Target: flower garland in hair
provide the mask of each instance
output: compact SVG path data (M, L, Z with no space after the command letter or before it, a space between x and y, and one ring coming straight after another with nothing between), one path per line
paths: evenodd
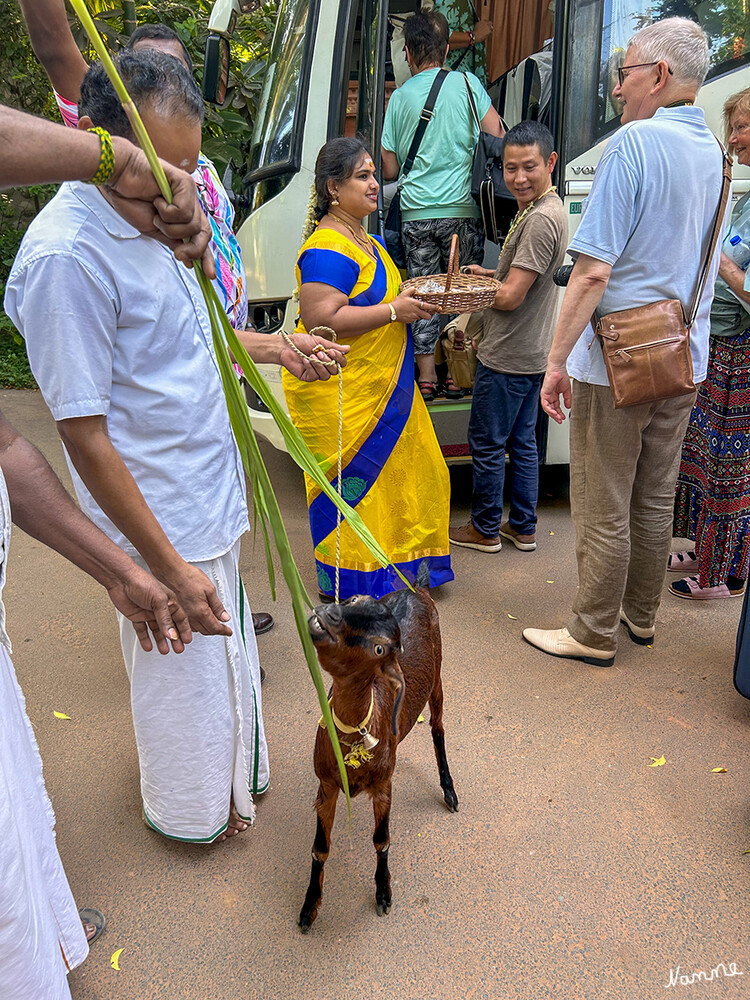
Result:
M304 244L314 232L318 225L317 214L317 196L314 182L311 186L305 220L303 225L300 245Z

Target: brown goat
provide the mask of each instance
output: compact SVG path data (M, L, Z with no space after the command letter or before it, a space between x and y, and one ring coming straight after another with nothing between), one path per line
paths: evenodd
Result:
M375 826L373 840L377 856L375 879L377 913L388 914L392 901L388 861L391 797L397 745L410 731L429 700L431 730L445 803L452 812L459 808L445 753L445 739L442 721L441 642L437 610L428 590L418 586L415 592L404 590L390 594L377 601L370 597L354 597L343 603L317 607L308 622L321 667L333 677L331 705L340 735L352 797L364 791L372 798ZM311 879L298 923L305 933L316 918L321 899L324 868L330 850L331 834L341 782L331 741L325 728L318 728L314 753L314 768L320 783L315 805L318 825L313 846Z

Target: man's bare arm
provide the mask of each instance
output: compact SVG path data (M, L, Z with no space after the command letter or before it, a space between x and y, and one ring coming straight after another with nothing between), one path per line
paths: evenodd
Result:
M18 0L25 20L33 50L47 74L54 89L64 98L77 104L80 96L80 87L88 66L76 44L70 29L65 7L64 0Z
M734 294L745 303L750 305L750 293L745 290L744 285L746 275L744 271L733 261L726 254L722 252L720 258L719 276L723 279Z
M160 652L168 653L170 640L175 651L180 653L192 637L187 618L170 591L135 563L79 510L39 451L16 431L0 412L0 465L8 487L14 524L60 553L104 586L116 607L132 621L144 650L152 649L147 626L153 629Z
M212 583L202 571L183 560L175 550L143 497L133 477L109 438L105 416L89 416L58 421L57 426L64 444L81 478L102 510L130 541L141 555L153 574L175 593L194 630L207 635L232 635L225 623L230 619Z
M388 182L397 179L399 174L399 164L396 154L381 147L381 165L383 181Z
M104 189L116 210L141 232L159 239L171 247L177 258L187 264L200 258L209 277L215 277L215 266L209 247L211 236L210 225L200 207L194 182L188 174L161 160L173 195L173 203L169 206L162 197L145 156L141 150L124 138L114 136L112 140L115 162L113 174ZM65 127L0 105L0 189L20 185L90 179L97 171L101 155L101 141L98 135Z
M505 133L500 117L494 106L491 105L484 117L481 120L480 124L483 131L498 137L503 137Z
M569 409L571 404L571 385L566 369L566 362L573 348L588 324L605 291L611 272L611 265L581 253L574 266L565 293L548 359L547 370L541 392L541 401L544 411L557 422L562 423L565 418L559 398L562 393L564 405Z

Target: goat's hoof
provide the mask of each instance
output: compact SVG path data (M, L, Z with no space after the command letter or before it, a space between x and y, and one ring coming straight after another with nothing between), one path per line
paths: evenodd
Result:
M314 919L313 915L303 912L298 919L298 923L301 933L307 934L309 931Z
M392 898L390 890L390 886L376 893L376 906L378 915L380 916L389 914L392 904Z
M444 790L444 801L449 811L454 812L458 812L458 799L454 789Z

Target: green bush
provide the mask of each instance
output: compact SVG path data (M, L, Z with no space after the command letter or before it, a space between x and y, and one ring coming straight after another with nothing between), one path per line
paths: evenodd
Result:
M37 385L30 370L23 340L5 313L0 309L0 388L27 389L36 389ZM4 295L5 285L10 269L21 242L24 230L12 227L4 227L0 232L0 303Z

